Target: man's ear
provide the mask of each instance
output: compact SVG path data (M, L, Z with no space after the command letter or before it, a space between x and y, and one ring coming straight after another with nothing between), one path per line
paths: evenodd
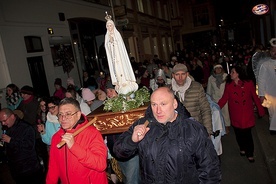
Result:
M78 119L82 118L81 117L82 112L80 111L78 111L77 114Z
M176 109L178 105L178 103L176 99L175 98L173 103L174 109Z

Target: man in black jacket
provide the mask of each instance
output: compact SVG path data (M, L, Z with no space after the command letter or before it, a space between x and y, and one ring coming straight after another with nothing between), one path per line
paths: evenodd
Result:
M27 122L31 125L32 125L35 130L35 148L38 155L40 159L42 159L45 168L45 172L44 173L46 177L47 168L48 158L49 157L47 149L47 145L43 142L39 132L37 130L37 114L39 107L39 102L36 96L35 96L33 87L26 85L21 88L20 92L21 96L23 99L17 108L17 110L20 110L23 114L23 120Z
M192 118L189 117L188 113L180 102L175 97L172 91L166 87L162 87L155 90L151 96L151 104L146 112L145 117L140 119L131 126L128 131L124 132L115 143L113 150L117 157L122 158L126 158L132 156L138 151L140 162L141 179L143 184L152 183L159 183L192 184L201 183L216 184L221 182L221 173L219 160L210 138L204 126ZM145 120L149 121L148 127L144 125Z
M38 157L36 153L35 146L35 129L31 125L24 121L20 119L8 108L5 108L0 111L0 121L3 126L7 126L7 130L5 134L2 135L2 140L6 149L6 153L8 158L8 162L10 167L11 174L13 178L17 184L26 184L24 183L33 184L42 184L42 168L39 162Z

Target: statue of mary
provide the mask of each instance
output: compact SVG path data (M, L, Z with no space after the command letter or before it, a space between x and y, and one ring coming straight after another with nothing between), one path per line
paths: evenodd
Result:
M136 83L136 79L130 62L129 57L127 52L122 38L120 34L116 28L114 23L111 19L111 16L107 14L105 18L107 19L106 25L107 31L105 37L105 48L107 56L110 73L112 84L115 85L115 90L116 90L118 94L126 94L130 92L135 92L138 88L138 84Z

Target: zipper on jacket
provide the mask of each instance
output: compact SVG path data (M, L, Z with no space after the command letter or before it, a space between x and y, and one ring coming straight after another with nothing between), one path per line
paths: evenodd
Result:
M66 171L66 178L68 182L66 183L70 184L70 182L68 174L68 157L67 159L68 155L67 147L66 144L64 147L65 151L65 165L66 169L65 167Z

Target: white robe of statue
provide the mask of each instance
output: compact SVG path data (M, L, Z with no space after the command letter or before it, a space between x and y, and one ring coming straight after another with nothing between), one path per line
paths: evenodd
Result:
M120 34L116 28L113 21L112 20L108 20L106 24L107 32L105 36L105 46L108 62L112 84L115 85L115 90L116 90L118 94L127 94L127 93L136 91L138 88L138 84L136 83L136 79L130 62L129 57L127 52L122 38Z

